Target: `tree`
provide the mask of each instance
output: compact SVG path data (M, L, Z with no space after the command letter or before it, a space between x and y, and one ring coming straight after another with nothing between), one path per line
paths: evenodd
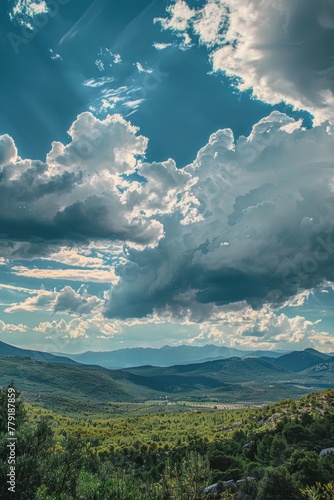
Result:
M315 486L306 488L301 490L302 498L308 500L333 500L334 496L334 482L332 482L327 484L323 484L317 483Z
M327 471L323 467L322 462L317 453L304 450L296 450L291 457L290 462L288 465L289 471L294 474L295 479L302 485L313 485L318 482L327 482L330 478Z
M287 499L299 500L301 496L298 489L294 483L293 479L284 466L279 466L281 467L267 469L263 478L259 484L257 500L289 500Z
M305 427L303 425L290 423L286 426L283 431L283 436L289 444L296 444L306 440L310 438L310 431Z
M170 463L168 462L162 477L162 485L165 499L172 500L200 500L204 498L203 491L205 487L210 484L211 478L211 473L208 459L200 455L196 452L189 452L182 461L180 466L171 467Z
M281 465L284 461L286 452L287 444L284 438L276 433L273 440L270 449L271 464L276 466Z

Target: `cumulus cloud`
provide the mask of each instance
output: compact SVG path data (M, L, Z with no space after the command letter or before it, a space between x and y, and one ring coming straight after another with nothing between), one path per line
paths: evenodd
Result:
M105 312L108 317L143 317L157 311L200 322L211 315L214 308L244 300L255 308L267 303L279 306L303 290L310 290L327 280L334 281L334 248L333 227L334 213L333 196L334 156L333 127L324 124L307 131L298 127L292 118L278 112L274 112L254 126L249 137L241 137L235 141L231 130L220 130L210 136L209 143L200 150L195 161L183 170L197 181L188 190L188 196L196 210L193 224L181 224L184 219L180 209L164 219L165 236L157 247L140 251L129 249L126 262L116 268L121 281L113 289Z
M209 51L214 71L221 71L239 79L237 84L240 89L252 89L256 97L271 104L285 101L300 109L305 109L311 112L318 123L328 119L334 120L334 77L332 51L334 36L334 5L327 0L282 0L278 2L274 0L207 0L203 7L191 10L184 0L176 0L167 10L169 15L164 19L160 19L163 28L173 30L179 36L198 37L200 43L206 45Z
M19 303L14 303L5 309L4 313L15 313L24 311L29 312L37 312L42 310L51 311L53 310L53 306L57 293L48 291L43 289L37 291L33 290L26 289L20 289L21 291L25 291L25 293L29 293L30 297Z
M188 4L183 0L178 0L166 9L169 15L167 18L157 18L153 21L160 22L164 29L170 29L176 32L181 41L180 45L182 49L187 49L191 44L191 40L187 32L187 29L189 25L189 21L192 19L195 14L195 10L189 8Z
M268 305L256 311L244 303L239 303L232 306L222 308L214 314L210 322L205 322L199 325L200 334L187 341L190 344L204 344L211 343L231 346L243 349L252 349L256 348L269 349L284 349L289 343L291 348L301 349L311 346L318 346L320 339L323 346L332 339L328 332L319 331L321 320L311 321L300 315L290 317L283 313L275 314Z
M0 167L2 167L16 161L17 155L17 149L13 140L8 134L3 134L5 135L0 136Z
M3 333L22 333L26 332L28 328L27 327L26 325L21 324L15 325L17 324L8 324L0 320L0 332Z
M66 286L59 291L54 290L50 291L43 289L37 291L32 289L28 291L30 296L20 303L14 303L5 309L5 313L30 312L38 312L45 311L55 313L67 313L77 315L90 315L102 309L104 301L96 296L94 295L90 295L84 287L80 287L77 291L73 290L70 286Z
M14 0L12 8L9 12L9 16L11 21L15 21L20 25L32 29L31 21L37 16L43 14L48 13L49 9L46 1L42 0Z
M84 320L80 318L75 318L68 321L61 319L60 321L42 322L34 328L35 332L43 334L46 339L50 339L53 345L51 347L50 351L61 351L64 346L64 341L68 340L71 341L81 338L88 338L94 336L98 338L112 338L120 329L118 322L110 323L105 321L105 320L101 315L97 314L91 318Z
M47 158L52 173L62 172L66 166L70 166L79 171L83 171L93 174L99 171L105 170L111 173L132 173L136 165L136 156L144 154L147 146L147 138L137 135L138 129L125 120L119 115L110 115L104 120L99 120L90 113L86 112L79 115L68 132L72 140L70 144L65 146L61 143L54 141L52 149Z
M174 208L179 191L190 179L190 175L184 171L178 172L174 162L170 161L162 164L143 164L139 159L143 159L148 140L139 134L137 129L119 115L110 115L104 120L99 120L90 113L82 113L75 121L69 131L71 142L65 145L55 141L45 162L16 158L16 150L13 140L7 136L0 136L0 243L3 247L2 255L7 256L5 246L8 241L7 253L15 257L56 252L55 246L71 244L87 244L91 241L106 240L140 246L154 246L163 235L163 226L156 216ZM162 185L163 176L170 185ZM130 176L136 173L136 178Z
M81 314L90 314L94 311L101 307L104 302L93 295L89 295L85 289L79 290L81 293L76 292L69 286L65 286L61 292L57 294L54 306L54 312L62 312L66 311L70 313Z
M0 228L3 257L30 256L42 251L47 256L70 265L89 266L89 269L45 269L16 265L10 269L18 276L30 278L107 282L115 285L106 300L104 314L109 318L144 318L155 314L196 322L205 321L224 305L244 301L255 309L267 304L278 307L304 300L303 290L311 290L327 282L334 282L334 208L333 204L334 168L334 128L327 123L305 131L299 122L279 112L274 112L253 126L250 136L235 140L231 129L217 130L198 153L195 162L180 170L172 159L161 162L145 162L144 154L147 142L130 123L116 114L100 121L88 113L80 114L70 130L71 142L67 145L55 142L45 163L20 159L1 167L0 186ZM58 311L68 303L67 311L83 311L102 305L94 299L80 298L68 288L57 302ZM102 254L90 253L88 249L101 246L108 252L116 243L118 251L114 261L103 264ZM36 298L29 297L25 306L36 307ZM52 297L50 307L54 309L56 298ZM14 144L4 141L9 149ZM7 243L9 255L4 250Z
M88 337L87 332L87 327L88 323L82 319L76 318L68 322L63 319L57 322L56 320L49 322L43 322L34 328L34 332L42 333L47 338L52 339L52 342L56 345L60 345L63 349L63 340L67 338L72 339L76 339L80 337Z

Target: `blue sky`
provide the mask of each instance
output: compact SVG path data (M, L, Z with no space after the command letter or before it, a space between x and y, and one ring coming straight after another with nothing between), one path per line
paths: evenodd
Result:
M327 1L284 1L278 9L271 0L260 2L242 0L238 10L231 0L133 2L57 0L48 1L17 0L8 2L1 22L0 56L3 69L0 117L0 188L2 201L0 223L0 340L16 345L58 352L74 352L144 345L217 343L243 348L283 349L312 347L333 352L333 212L333 76L329 45L333 38L334 13Z

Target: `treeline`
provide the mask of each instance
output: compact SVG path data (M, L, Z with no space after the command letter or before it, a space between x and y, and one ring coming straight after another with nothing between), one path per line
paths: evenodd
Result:
M78 420L65 418L42 410L27 409L16 390L16 456L15 471L16 493L8 492L8 431L7 424L8 394L6 388L0 390L0 442L1 464L0 499L31 500L35 499L56 500L84 499L95 500L183 500L220 499L293 500L305 499L334 500L334 453L318 456L322 449L334 446L334 390L310 395L297 402L285 401L261 409L190 413L179 415L149 415L145 417L115 418L108 420ZM205 495L204 489L216 482L218 486Z

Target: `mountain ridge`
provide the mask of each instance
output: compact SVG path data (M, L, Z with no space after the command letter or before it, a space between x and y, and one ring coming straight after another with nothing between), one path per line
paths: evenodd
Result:
M286 352L266 351L243 351L238 349L221 346L217 346L213 344L208 344L204 346L190 346L186 345L176 346L170 346L166 345L160 348L144 347L118 349L113 351L89 351L78 354L67 354L65 355L80 363L97 364L106 368L113 369L131 368L137 366L151 365L165 367L177 364L187 364L204 362L217 359L225 359L235 356L242 357L251 356L260 357L264 355L271 357L278 357Z
M313 350L311 351L296 351L287 358L282 355L283 363L287 359L289 364L294 357L307 359L310 366L305 369L304 363L300 372L292 371L278 361L270 359L250 357L243 358L235 357L198 363L176 365L168 367L161 367L149 365L116 370L112 370L95 365L75 364L71 365L30 358L26 356L0 356L0 384L5 385L13 381L24 394L28 401L35 402L41 401L48 407L56 407L61 405L88 411L93 407L105 406L112 402L143 402L167 397L175 401L189 400L193 401L233 403L251 402L262 403L287 398L303 396L305 393L333 386L333 358ZM315 370L309 369L318 365L320 360L329 358L327 370Z
M55 363L74 366L75 365L79 365L80 363L70 358L63 355L57 355L42 351L25 349L20 348L0 341L0 356L16 356L33 359L50 363Z
M293 372L300 372L318 364L324 362L333 360L332 356L318 351L312 348L308 348L302 351L295 351L285 354L274 360L275 364L283 367Z

